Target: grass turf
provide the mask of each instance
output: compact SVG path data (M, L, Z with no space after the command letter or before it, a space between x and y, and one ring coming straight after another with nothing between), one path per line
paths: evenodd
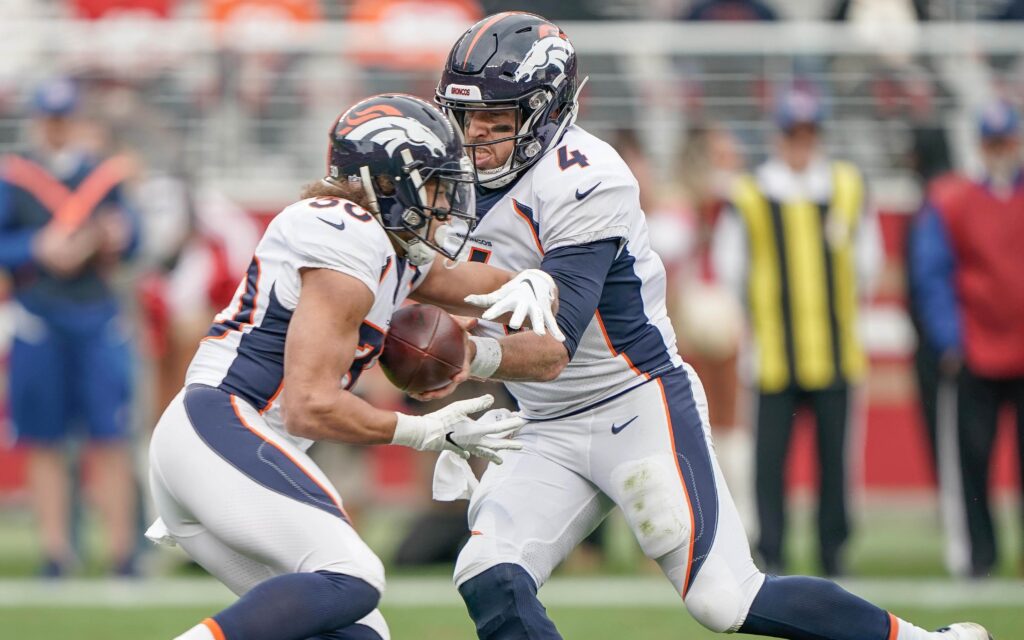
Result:
M133 608L129 609L53 608L33 608L18 610L0 610L0 626L3 638L42 640L168 640L213 612L202 608ZM691 640L708 640L721 637L704 629L691 619L683 609L649 608L612 609L565 607L552 607L549 612L566 638L650 640L676 638ZM452 607L402 607L384 609L394 638L424 640L473 640L475 635L463 609ZM936 628L953 621L976 620L986 625L998 640L1012 640L1018 637L1024 621L1024 612L1015 607L987 607L948 609L902 609L895 613L928 628Z

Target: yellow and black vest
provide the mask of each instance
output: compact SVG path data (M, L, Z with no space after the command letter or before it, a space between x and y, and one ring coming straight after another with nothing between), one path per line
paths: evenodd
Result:
M752 175L739 179L732 201L745 226L749 254L747 294L757 352L757 379L761 391L770 393L792 388L815 390L859 380L866 369L865 355L856 330L858 300L853 242L864 207L864 183L859 171L851 163L831 162L831 197L821 201L765 195Z

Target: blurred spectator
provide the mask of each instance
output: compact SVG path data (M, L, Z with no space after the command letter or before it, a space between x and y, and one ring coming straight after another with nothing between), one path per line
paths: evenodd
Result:
M756 480L760 536L758 548L768 574L784 570L783 541L785 525L784 493L785 465L795 413L808 407L816 417L820 487L818 508L819 558L826 575L843 574L843 550L850 528L847 512L846 445L853 393L867 366L857 329L858 297L873 279L883 257L876 217L866 207L865 185L858 169L851 163L827 159L820 145L820 127L826 114L819 98L808 91L790 90L780 99L775 117L780 130L775 156L736 183L732 211L721 220L716 238L715 259L718 275L746 297L753 332L755 380L757 391Z
M694 21L774 21L779 18L772 8L760 0L699 0L685 15L684 19Z
M195 352L195 346L208 331L211 318L230 301L249 263L260 236L260 227L247 212L210 185L200 184L166 175L151 175L139 188L147 197L142 213L146 240L142 253L155 267L140 280L141 304L147 330L146 341L147 350L156 368L156 391L152 406L160 412L180 390L185 372Z
M924 204L911 223L907 236L904 254L906 267L909 314L917 336L913 361L919 401L929 447L930 460L939 491L940 509L946 531L945 560L947 568L953 575L965 575L969 569L967 542L963 524L963 507L961 503L960 468L958 457L956 417L956 389L958 373L942 366L941 356L927 336L922 315L924 291L920 290L921 277L917 270L920 266L914 258L928 243L926 218L935 214L935 210L944 210L964 187L965 178L957 173L950 172L934 178L928 185Z
M713 123L690 128L683 148L677 174L696 217L696 229L688 267L669 283L670 316L675 320L681 355L695 368L706 389L710 422L714 437L717 456L738 509L745 522L752 522L751 430L741 427L738 415L738 383L737 358L743 331L743 311L737 295L716 275L711 257L713 231L718 220L728 205L728 199L735 181L744 169L744 159L738 142L730 130L721 124Z
M912 257L919 313L926 337L940 356L940 366L947 375L959 374L957 434L963 504L969 543L970 574L977 577L990 575L998 558L995 534L989 503L989 470L1000 410L1007 403L1015 408L1019 443L1024 443L1024 278L1024 252L1024 182L1020 153L1019 114L1006 102L995 102L983 110L978 122L985 173L980 180L963 183L958 191L918 220ZM1024 445L1018 451L1024 469Z
M78 102L77 88L70 80L60 79L41 84L33 99L32 150L4 158L0 183L0 263L13 274L16 326L10 357L10 408L18 442L29 448L28 486L46 561L43 574L54 577L66 573L76 562L68 539L70 503L65 444L83 428L93 445L92 496L105 521L110 554L116 574L133 574L135 488L129 449L130 349L109 275L137 246L138 226L122 195L122 183L131 171L123 156L101 161L83 149L83 140L74 115Z

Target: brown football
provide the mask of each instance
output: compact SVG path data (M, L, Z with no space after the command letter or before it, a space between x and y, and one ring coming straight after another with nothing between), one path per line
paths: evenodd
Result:
M416 304L401 308L393 315L380 360L383 372L394 385L403 391L417 393L433 390L447 385L463 366L465 355L465 347L462 329L446 311L432 305Z

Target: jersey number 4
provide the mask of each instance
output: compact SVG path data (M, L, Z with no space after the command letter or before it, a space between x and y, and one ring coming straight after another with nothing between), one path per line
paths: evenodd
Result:
M582 168L589 166L589 162L586 156L577 150L569 150L567 146L563 145L557 149L558 160L560 169L564 171L577 164Z

